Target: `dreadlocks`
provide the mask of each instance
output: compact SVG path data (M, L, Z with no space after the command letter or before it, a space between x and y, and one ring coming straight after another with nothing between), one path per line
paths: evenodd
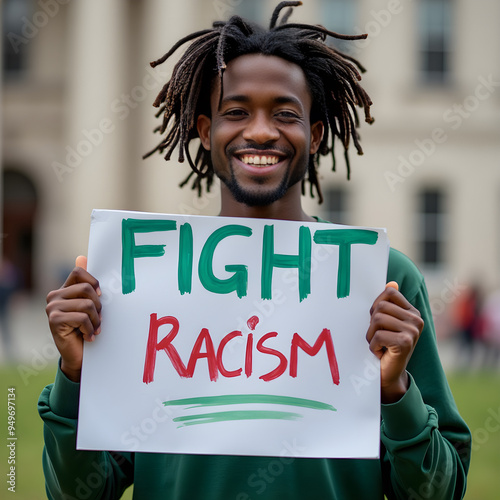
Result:
M196 121L199 114L210 115L210 92L214 76L220 81L220 98L222 98L223 75L229 61L243 55L256 53L279 57L296 64L302 68L312 96L311 123L320 120L324 123L325 132L317 154L310 156L307 175L312 198L316 189L320 204L323 199L317 174L319 156L331 153L333 166L335 171L334 141L337 137L343 144L348 180L350 176L348 150L351 137L359 155L363 153L356 128L360 125L356 107L364 108L365 121L371 124L374 120L370 115L371 100L359 83L361 79L360 73L365 71L358 61L328 46L325 41L328 36L338 39L353 40L364 39L367 35L348 36L332 32L321 26L287 22L294 7L301 5L301 1L282 1L274 10L268 31L234 15L226 22L214 22L212 28L196 32L179 40L163 57L151 63L153 68L165 61L180 47L188 42L192 42L174 68L170 81L165 84L154 102L154 106L160 108L155 117L162 117L162 124L154 130L165 137L145 158L156 152L165 153L165 160L169 160L175 148L179 148L179 163L187 158L192 170L180 186L184 186L196 174L192 186L201 196L203 179L209 192L213 181L214 173L209 152L200 145L193 160L189 147L191 140L198 137ZM280 22L281 10L288 7ZM301 188L304 194L305 188L303 179Z

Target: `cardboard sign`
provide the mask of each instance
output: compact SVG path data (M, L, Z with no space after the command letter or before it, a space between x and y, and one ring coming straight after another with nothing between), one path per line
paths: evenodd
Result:
M366 342L370 306L385 286L389 246L385 230L341 226L325 223L236 218L173 215L95 210L92 215L88 258L89 272L99 280L102 291L102 332L93 343L85 343L80 400L77 448L82 449L178 453L280 456L293 446L295 457L373 458L379 455L380 400L379 364Z

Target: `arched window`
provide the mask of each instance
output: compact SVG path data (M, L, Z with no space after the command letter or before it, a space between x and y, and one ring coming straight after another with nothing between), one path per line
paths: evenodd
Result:
M3 201L2 256L16 268L20 276L20 285L22 289L31 290L33 286L32 266L33 258L33 238L37 199L36 190L31 180L23 174L14 170L5 170L3 176Z

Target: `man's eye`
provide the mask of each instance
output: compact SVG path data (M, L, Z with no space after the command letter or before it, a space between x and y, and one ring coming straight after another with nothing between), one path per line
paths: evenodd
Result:
M275 114L280 118L289 119L298 119L299 117L295 112L289 111L280 111Z
M245 116L246 114L246 112L244 110L240 109L234 109L224 112L224 116L234 117L238 117Z

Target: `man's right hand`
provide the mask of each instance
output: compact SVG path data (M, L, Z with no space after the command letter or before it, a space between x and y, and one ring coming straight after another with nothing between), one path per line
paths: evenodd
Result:
M93 341L96 335L100 333L101 292L98 281L86 271L87 263L86 257L80 255L76 260L76 265L61 288L50 292L47 296L47 304L46 311L55 344L61 355L61 368L68 378L76 382L80 381L83 354L83 341Z

